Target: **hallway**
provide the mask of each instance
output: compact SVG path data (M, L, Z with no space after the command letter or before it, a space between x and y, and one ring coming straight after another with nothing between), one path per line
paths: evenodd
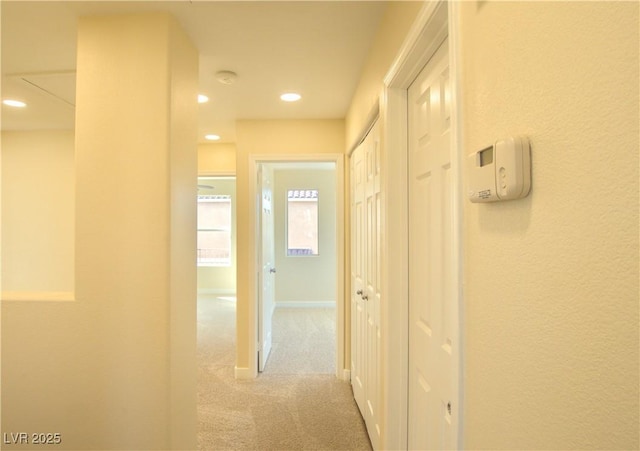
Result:
M274 317L274 349L264 373L254 380L234 380L235 345L235 301L231 298L218 298L211 296L198 296L198 449L203 450L280 449L336 449L367 450L371 449L363 422L353 398L350 385L336 378L333 369L333 326L328 309L318 309L313 312L313 319L305 312L295 309L276 310ZM304 345L312 345L317 352L312 360L304 350ZM286 359L281 352L286 349ZM309 333L300 335L301 330Z

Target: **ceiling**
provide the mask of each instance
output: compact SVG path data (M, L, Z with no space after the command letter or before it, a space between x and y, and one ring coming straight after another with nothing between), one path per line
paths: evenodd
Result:
M40 2L3 0L1 4L2 98L19 98L29 103L26 108L17 109L2 105L2 130L70 129L74 127L76 24L80 16L163 10L172 13L200 51L199 91L210 98L209 102L199 105L199 135L202 143L206 134L218 134L221 142L235 142L235 121L241 119L325 119L345 117L369 49L386 5L380 1L284 1L231 2L190 0L168 2L146 1L77 2L51 1ZM224 70L236 72L238 77L234 85L223 85L216 80L215 73ZM293 103L281 102L279 95L288 91L300 92L303 100Z

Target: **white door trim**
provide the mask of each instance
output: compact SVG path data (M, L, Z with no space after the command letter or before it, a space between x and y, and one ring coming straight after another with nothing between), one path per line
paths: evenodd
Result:
M343 379L349 367L345 361L345 314L344 291L345 284L344 245L345 234L344 229L344 161L345 155L340 153L322 154L249 154L249 195L250 199L249 226L252 232L249 236L248 249L250 255L248 273L249 292L250 296L248 313L250 322L249 327L249 350L250 354L249 371L250 377L256 377L258 373L257 354L258 345L257 340L258 314L258 280L256 276L258 269L258 247L260 240L258 234L257 199L257 172L259 163L335 162L336 180L336 291L335 295L336 303L336 377Z
M462 321L463 316L462 277L462 173L461 104L459 70L459 7L457 2L436 1L425 3L384 80L384 90L380 102L383 131L383 169L382 188L384 210L382 227L384 240L383 249L383 299L389 300L382 305L383 362L383 391L387 407L383 420L383 449L407 449L408 399L408 230L407 119L407 91L412 82L448 35L450 43L450 70L452 85L452 170L455 177L453 196L455 200L453 207L454 264L458 269L453 276L457 290L457 299L459 311L459 340L460 346L457 381L458 391L457 411L459 416L456 447L462 448L463 427L462 410L463 403L462 364L463 360Z

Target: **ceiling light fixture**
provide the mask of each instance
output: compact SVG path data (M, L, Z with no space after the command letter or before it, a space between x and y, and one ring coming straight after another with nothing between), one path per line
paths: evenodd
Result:
M205 134L205 139L213 141L216 141L220 139L220 136L215 134L207 134L206 136Z
M209 97L205 95L201 94L199 94L198 97L198 103L203 104L201 103L205 103L209 101Z
M26 103L21 101L11 99L7 99L2 101L3 104L8 106L20 108L26 107Z
M285 93L280 96L280 99L286 102L293 102L297 101L301 99L301 95L296 93L291 92L289 93Z
M235 72L224 70L226 71L220 71L215 74L216 80L221 83L226 85L230 85L234 84L237 80L238 76Z

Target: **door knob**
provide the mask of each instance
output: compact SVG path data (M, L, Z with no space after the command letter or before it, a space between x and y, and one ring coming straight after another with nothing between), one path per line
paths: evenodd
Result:
M270 268L269 272L270 270L270 273L274 274L272 273L276 273L276 269L274 268Z

